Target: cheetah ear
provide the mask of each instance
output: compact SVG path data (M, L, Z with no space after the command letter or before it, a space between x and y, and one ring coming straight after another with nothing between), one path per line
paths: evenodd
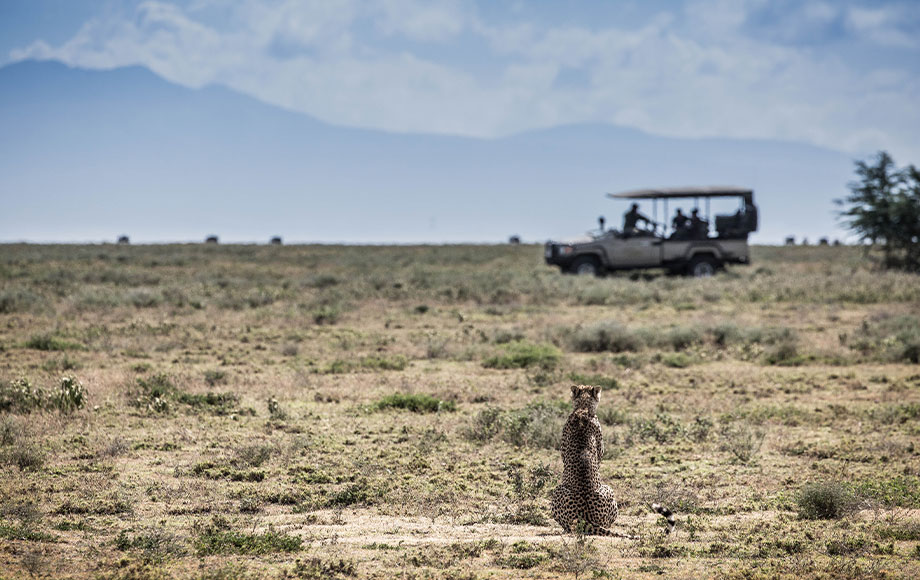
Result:
M600 388L599 386L592 386L590 390L591 394L594 399L598 399L599 398Z
M573 397L577 397L579 390L580 390L578 385L572 385L571 388L571 392Z

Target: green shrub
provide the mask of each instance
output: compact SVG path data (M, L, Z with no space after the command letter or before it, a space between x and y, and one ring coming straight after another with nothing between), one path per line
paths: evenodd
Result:
M0 450L0 463L7 465L15 465L22 471L37 471L44 465L46 457L45 453L39 446L29 442L13 445Z
M0 538L11 540L18 540L32 542L57 542L58 538L50 534L35 530L31 526L24 524L14 525L0 522Z
M49 405L62 413L70 413L85 406L87 394L86 390L80 382L73 376L64 376L61 379L57 390L50 393L49 398Z
M56 410L67 415L85 406L87 393L81 382L72 376L63 376L55 389L49 390L33 386L29 380L25 378L17 379L6 384L0 383L0 412L5 411L20 413L30 413L34 411L49 410Z
M400 371L409 366L409 362L408 358L402 355L395 355L391 357L381 356L370 356L355 360L337 359L333 361L325 368L318 371L324 374L342 374L354 372L382 370L391 370Z
M724 451L728 451L737 462L744 464L751 463L759 453L764 440L765 434L762 430L758 429L746 424L738 425L726 425L721 431L721 435L722 439L720 449Z
M13 287L0 291L0 314L8 314L28 311L40 305L44 302L44 298L30 289Z
M318 325L333 325L337 323L341 316L341 309L334 306L323 306L313 311L312 315L314 322Z
M357 576L357 569L355 564L352 560L338 559L324 560L317 557L313 557L305 560L297 560L293 569L290 573L290 577L305 580L324 580L342 577L353 577Z
M643 338L637 333L630 330L616 322L608 321L575 330L571 338L571 345L574 350L580 352L618 352L637 351L645 345Z
M613 390L621 388L616 378L597 374L587 375L575 372L571 372L568 377L573 383L587 385L598 386L604 389Z
M699 329L692 327L675 327L668 330L663 337L663 342L672 348L676 351L681 351L701 342L703 337L702 333Z
M204 373L204 378L206 383L210 386L214 386L218 384L222 384L226 382L227 377L227 373L222 370L206 370Z
M481 411L474 417L471 425L463 433L470 439L483 442L496 437L517 447L532 447L550 449L557 447L565 417L569 409L568 403L535 402L521 409L505 411L494 408L488 408Z
M887 507L898 507L912 509L920 509L920 477L909 475L902 475L887 479L873 479L856 482L853 487L854 491L859 497L866 497L878 502Z
M684 353L680 352L676 352L674 353L666 353L660 357L661 362L666 366L674 368L685 368L693 364L693 359Z
M547 344L535 344L522 341L505 344L502 353L490 357L483 361L483 366L487 368L506 369L537 367L546 370L552 370L558 365L562 358L562 353L554 346Z
M771 365L784 366L797 366L805 363L808 359L799 353L797 338L791 337L782 340L774 344L774 346L767 350L764 358L765 362Z
M274 420L281 421L285 420L287 417L287 413L281 406L279 402L275 397L270 397L267 402L267 406L270 418Z
M229 554L252 555L261 555L280 552L296 552L302 550L302 538L279 532L270 527L268 531L258 534L253 534L208 526L194 539L194 548L198 556Z
M43 408L47 395L42 387L34 387L27 378L21 377L21 378L13 380L8 383L0 383L0 411L4 412L25 413L29 413Z
M373 503L383 495L383 489L373 489L367 480L362 478L355 482L351 483L340 489L331 492L326 499L326 507L345 507L353 505L369 505Z
M203 394L193 394L182 392L176 393L176 401L182 404L195 408L207 410L216 415L225 415L230 413L235 407L240 399L235 393L229 392L222 392L218 393L209 391Z
M147 377L139 377L135 380L138 388L135 399L130 403L135 406L157 414L165 413L171 410L174 404L185 405L194 409L204 410L216 415L226 415L232 413L239 401L239 397L233 392L209 392L202 394L187 393L177 388L170 377L164 373L158 373Z
M177 536L162 529L152 529L132 536L125 530L121 530L114 542L115 548L120 551L136 550L142 553L145 560L149 562L160 562L168 556L180 556L185 554L183 543Z
M223 463L218 463L211 461L204 461L196 464L191 468L191 473L198 476L213 480L223 480L249 482L262 482L265 478L265 472L257 469L242 469Z
M637 440L642 441L653 440L659 443L667 443L684 435L684 428L676 418L664 413L658 413L654 418L646 419L635 419L630 423L627 435L628 440Z
M374 404L374 408L379 410L392 408L408 410L417 413L431 413L443 411L452 412L457 408L454 402L441 400L426 394L411 394L395 393L384 397Z
M805 485L798 493L796 499L798 507L798 514L801 519L817 520L822 519L839 519L855 511L857 504L856 498L850 488L842 484L834 482L820 482Z
M51 334L38 334L31 337L24 345L27 348L44 351L55 351L78 350L84 348L81 344L67 341Z

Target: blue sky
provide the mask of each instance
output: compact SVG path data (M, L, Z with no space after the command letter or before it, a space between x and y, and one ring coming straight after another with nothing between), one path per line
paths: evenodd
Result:
M718 0L591 2L508 2L449 0L241 0L234 2L211 0L160 1L118 0L3 0L0 4L0 64L31 58L52 59L91 69L140 64L173 82L192 87L218 83L270 103L338 124L395 131L493 137L569 123L607 122L665 136L779 139L822 146L860 157L885 147L903 163L920 160L920 2Z

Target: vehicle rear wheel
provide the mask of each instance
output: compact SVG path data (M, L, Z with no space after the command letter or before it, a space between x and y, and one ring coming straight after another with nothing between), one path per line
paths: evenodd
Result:
M570 270L573 274L588 276L601 276L601 270L598 262L594 257L584 256L576 259L571 265Z
M707 278L714 275L719 266L717 260L713 257L709 255L701 255L691 259L687 269L687 274L696 278Z

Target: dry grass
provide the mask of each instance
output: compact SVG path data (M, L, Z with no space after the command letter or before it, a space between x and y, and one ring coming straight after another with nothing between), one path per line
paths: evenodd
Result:
M9 246L0 255L0 577L79 578L391 578L645 577L806 578L917 577L920 573L920 349L920 283L916 276L869 271L853 248L754 248L754 265L706 280L624 275L600 280L563 276L541 264L539 248L529 246L371 247L299 246ZM548 496L562 470L556 446L572 381L602 384L601 417L607 447L600 475L620 494L620 531L642 534L642 541L564 536L549 518ZM677 512L678 529L666 538L646 505L657 500ZM75 377L86 393L67 390L69 404L58 404L64 375Z

